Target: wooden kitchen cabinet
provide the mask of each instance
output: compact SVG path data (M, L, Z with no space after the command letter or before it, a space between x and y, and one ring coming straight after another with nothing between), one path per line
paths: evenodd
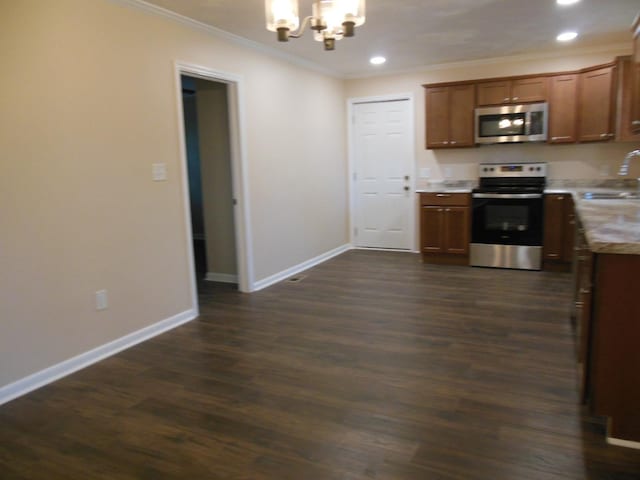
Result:
M637 281L637 276L640 269L640 255L614 254L594 253L593 298L589 361L589 402L593 411L596 415L608 417L608 436L622 440L640 442L640 350L637 343L640 337L640 285Z
M617 104L619 107L616 117L616 140L625 142L628 141L640 141L640 128L634 134L632 117L633 97L632 84L633 78L633 69L632 57L628 56L624 56L617 59L618 80L617 81Z
M573 200L571 194L547 194L544 198L544 222L543 255L544 269L556 271L570 271L574 253L575 221L575 216Z
M420 243L422 256L424 263L439 263L468 265L470 237L470 194L430 193L420 193Z
M486 82L481 82L477 84L477 106L484 106L538 102L543 102L547 100L547 87L548 81L545 76L532 77L513 79L508 79Z
M575 251L575 288L574 293L576 352L578 367L578 383L581 403L585 403L589 400L590 386L590 350L593 295L593 254L589 249L584 230L580 224L576 230L577 245Z
M631 97L631 103L630 128L632 132L640 134L640 13L636 18L633 27L633 53L630 66Z
M555 75L549 79L549 143L557 144L562 143L575 143L577 140L578 84L579 74Z
M475 92L473 84L463 84L447 86L426 88L426 145L427 149L440 148L470 147L474 145L474 116Z
M615 89L616 85L615 78L616 70L614 64L585 71L580 74L579 104L579 133L578 140L582 142L607 141L614 138Z

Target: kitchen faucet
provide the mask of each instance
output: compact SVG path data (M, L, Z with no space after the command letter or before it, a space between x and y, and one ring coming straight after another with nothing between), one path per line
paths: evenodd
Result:
M640 149L637 149L630 152L626 155L617 175L624 176L628 175L629 167L629 163L632 157L640 157ZM638 193L640 193L640 178L638 178L638 183L637 185Z

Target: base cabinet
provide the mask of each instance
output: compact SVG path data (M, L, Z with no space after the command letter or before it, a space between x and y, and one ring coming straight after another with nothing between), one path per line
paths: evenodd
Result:
M608 417L608 436L617 439L640 443L640 347L640 283L636 280L640 267L640 255L602 254L594 254L592 326L589 361L590 379L590 404L594 414Z
M543 269L548 270L570 272L574 254L575 220L574 205L571 194L547 194L544 199L544 227L543 250Z
M470 229L470 194L430 193L420 193L420 242L422 258L425 263L441 263L467 265L469 257Z

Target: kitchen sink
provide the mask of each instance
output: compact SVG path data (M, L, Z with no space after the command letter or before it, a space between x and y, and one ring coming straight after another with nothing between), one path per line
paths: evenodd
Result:
M586 200L640 200L640 193L636 192L628 192L586 192L582 193L582 198Z

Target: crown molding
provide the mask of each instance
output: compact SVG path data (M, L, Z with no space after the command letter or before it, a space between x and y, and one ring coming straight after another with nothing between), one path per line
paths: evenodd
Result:
M280 59L294 65L337 79L344 79L345 76L335 71L320 66L312 62L265 45L198 21L159 6L151 4L143 0L107 0L110 2L162 17L196 30L206 33L215 37L245 48Z
M618 55L625 51L631 54L631 47L630 43L618 43L560 51L556 50L540 52L538 53L496 57L474 60L428 65L413 68L392 70L361 75L357 74L343 76L346 80L360 79L418 73L483 66L526 61L552 59L570 56L576 56L603 53L610 53Z

